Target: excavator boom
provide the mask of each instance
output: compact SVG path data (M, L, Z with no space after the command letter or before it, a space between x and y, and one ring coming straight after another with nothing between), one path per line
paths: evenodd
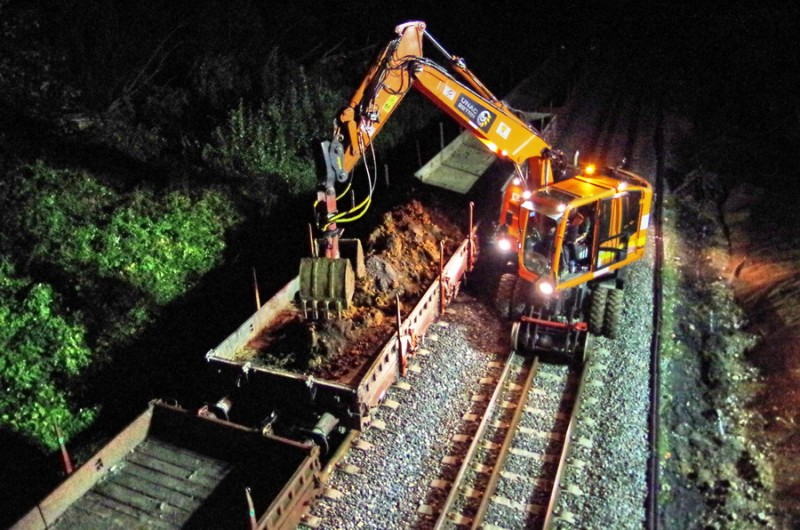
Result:
M519 347L556 347L571 351L580 342L569 337L573 331L582 333L586 326L576 320L583 312L585 292L595 292L602 281L608 289L618 270L643 256L652 190L646 180L617 168L597 173L566 164L564 155L550 147L539 132L496 96L469 70L461 58L451 55L427 32L424 22L415 21L396 26L397 37L382 50L347 104L337 117L333 138L322 143L318 162L319 182L316 205L318 237L313 239L312 256L300 261L300 300L306 315L324 318L348 308L363 266L363 252L358 241L341 239L341 224L357 219L369 206L376 179L370 178L368 197L345 211L338 211L336 186L348 181L359 162L365 159L374 139L411 89L415 88L499 158L512 162L516 173L505 185L494 238L502 267L512 264L517 268L509 275L514 281L500 284L515 287L510 297L514 305L524 304L527 319L520 320L519 308L507 313L517 319L517 328L528 330L513 339ZM446 59L445 66L423 56L423 40L429 41ZM617 281L612 296L614 311L618 311L622 281ZM561 340L564 319L580 323L568 327L567 339ZM606 291L601 291L594 303L599 307ZM574 236L581 225L586 227L580 239ZM585 226L573 219L587 219ZM502 307L508 306L501 291Z
M450 54L426 31L424 22L414 21L401 24L394 29L397 35L381 52L366 74L347 105L339 114L332 139L321 143L318 163L319 183L315 206L319 236L312 245L312 256L300 261L300 300L306 313L324 317L348 307L354 290L354 281L362 267L358 259L362 252L358 241L341 239L341 224L357 218L369 206L374 183L370 185L370 196L346 211L339 211L336 186L349 180L353 170L365 157L372 142L413 86L463 127L469 131L492 152L515 163L526 184L535 189L552 181L550 162L555 154L536 130L522 120L490 91L467 67L462 59ZM429 40L444 56L458 79L446 68L423 56L423 39ZM345 259L342 254L349 254L352 259ZM351 261L356 263L354 272Z
M348 181L354 168L363 160L374 139L413 86L464 128L471 131L490 151L517 164L519 175L525 175L525 182L535 189L552 181L550 161L554 153L542 137L493 94L466 66L463 60L450 54L428 33L424 22L414 20L395 27L396 36L380 53L345 107L337 117L333 139L321 142L318 159L319 182L316 205L317 228L321 234L312 245L312 257L301 259L300 274L300 299L306 314L325 315L338 312L349 305L352 296L354 279L362 266L356 257L362 254L359 242L340 239L341 224L357 218L370 205L372 186L368 198L343 213L338 210L336 185ZM447 69L423 56L423 39L429 40L444 56L458 79ZM349 248L351 260L342 257L344 246ZM352 269L351 261L355 262L355 273Z

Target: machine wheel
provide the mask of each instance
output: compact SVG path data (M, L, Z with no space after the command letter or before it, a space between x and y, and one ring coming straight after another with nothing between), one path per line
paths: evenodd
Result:
M514 291L515 284L517 279L514 274L503 274L499 280L495 295L495 306L504 319L508 319L511 312L511 302Z
M528 304L528 297L530 284L521 278L516 278L511 296L509 317L513 319L519 318L525 311Z
M607 300L609 289L598 287L592 291L589 318L589 329L590 333L597 335L603 334L604 325L606 310Z
M624 291L620 289L609 289L607 297L606 309L603 324L603 331L605 336L611 339L617 338L620 333L620 327L624 301Z

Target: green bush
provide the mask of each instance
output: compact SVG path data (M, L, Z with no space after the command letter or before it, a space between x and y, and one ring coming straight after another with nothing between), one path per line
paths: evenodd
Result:
M52 263L64 268L66 272L79 275L86 274L85 265L98 251L94 241L107 222L110 214L122 200L121 196L109 187L103 185L88 173L54 169L40 161L32 165L24 167L12 177L7 195L1 199L8 213L4 234L21 236L20 240L9 243L13 247L29 252L32 261Z
M255 187L276 194L286 191L293 194L303 194L312 192L316 182L311 146L314 138L328 138L335 110L344 100L327 85L324 79L308 74L304 68L281 59L274 52L265 64L262 77L263 99L257 106L242 101L229 113L227 124L214 130L211 142L204 147L203 157L205 161L229 174L244 176L253 179ZM269 196L261 199L268 201Z
M0 207L6 211L0 236L1 247L11 256L20 256L18 263L45 272L47 281L58 282L59 290L84 309L84 325L91 331L92 345L106 351L133 338L150 323L159 306L170 302L190 290L201 276L220 263L225 245L225 232L239 221L239 216L229 199L217 191L209 190L192 192L175 190L161 194L142 189L123 194L112 189L87 172L55 169L39 162L11 174L6 186L0 185Z
M224 233L240 220L231 203L221 193L209 190L193 193L173 190L162 197L149 190L136 190L126 195L119 194L87 173L53 169L40 162L25 169L14 183L18 192L14 194L17 218L25 243L32 245L31 256L35 262L51 264L78 278L89 276L119 280L139 289L159 304L168 303L187 291L199 277L218 264L225 246Z
M67 439L84 428L96 417L96 409L76 408L73 394L68 388L73 381L92 361L92 353L87 345L85 329L66 315L58 297L50 285L33 283L30 279L17 277L11 264L4 260L0 262L0 348L3 353L0 357L0 384L3 390L0 394L0 424L49 449L58 448L58 441L54 429L57 424Z
M303 139L289 137L285 121L290 111L286 111L281 102L268 102L255 111L247 108L243 102L229 114L227 127L216 129L214 133L214 147L207 145L202 154L206 161L218 166L231 173L244 174L252 177L257 180L265 180L272 185L267 187L274 193L279 193L282 188L294 194L308 193L314 188L315 180L313 162L307 149L296 147Z
M220 263L225 246L225 232L241 220L229 199L216 190L191 192L175 190L160 194L141 188L125 194L117 192L87 172L55 169L40 162L11 173L0 185L0 207L5 211L0 232L0 248L18 261L0 260L0 389L0 423L50 449L57 446L53 424L58 423L68 438L93 421L97 410L77 408L78 377L90 364L94 369L114 358L112 353L136 338L153 320L161 307L186 293L207 272ZM50 283L17 277L24 266L27 274L48 279ZM70 315L65 300L81 310Z
M94 227L83 228L84 238L89 242L81 248L93 247L98 250L91 256L90 263L95 263L101 276L121 279L149 294L159 306L168 303L186 292L200 276L218 264L225 246L224 232L237 222L237 215L229 203L218 193L207 191L194 198L180 192L173 192L161 199L146 191L136 191L128 202L113 213L108 226L102 232Z

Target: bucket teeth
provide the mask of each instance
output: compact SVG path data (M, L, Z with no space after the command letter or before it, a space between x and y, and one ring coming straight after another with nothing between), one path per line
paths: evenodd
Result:
M343 303L338 300L314 300L300 299L300 307L303 314L303 318L307 320L319 320L341 318L345 308Z

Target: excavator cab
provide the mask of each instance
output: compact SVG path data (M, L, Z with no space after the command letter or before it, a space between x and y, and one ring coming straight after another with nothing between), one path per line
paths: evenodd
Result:
M551 271L555 245L555 237L558 227L560 214L557 216L549 215L545 212L530 211L524 229L523 250L520 262L525 270L539 277L547 274Z
M632 173L610 168L600 173L587 166L570 178L543 187L526 194L519 206L518 224L519 232L517 278L512 287L501 283L497 300L498 308L513 319L512 340L515 350L546 351L570 355L580 352L586 331L611 337L616 336L622 308L622 277L617 271L644 255L652 192L649 183Z
M521 204L522 237L519 249L519 276L532 283L543 282L542 277L547 277L555 290L564 290L577 286L614 271L643 256L652 193L650 185L640 178L630 173L610 169L601 175L592 170L532 192L529 199Z

